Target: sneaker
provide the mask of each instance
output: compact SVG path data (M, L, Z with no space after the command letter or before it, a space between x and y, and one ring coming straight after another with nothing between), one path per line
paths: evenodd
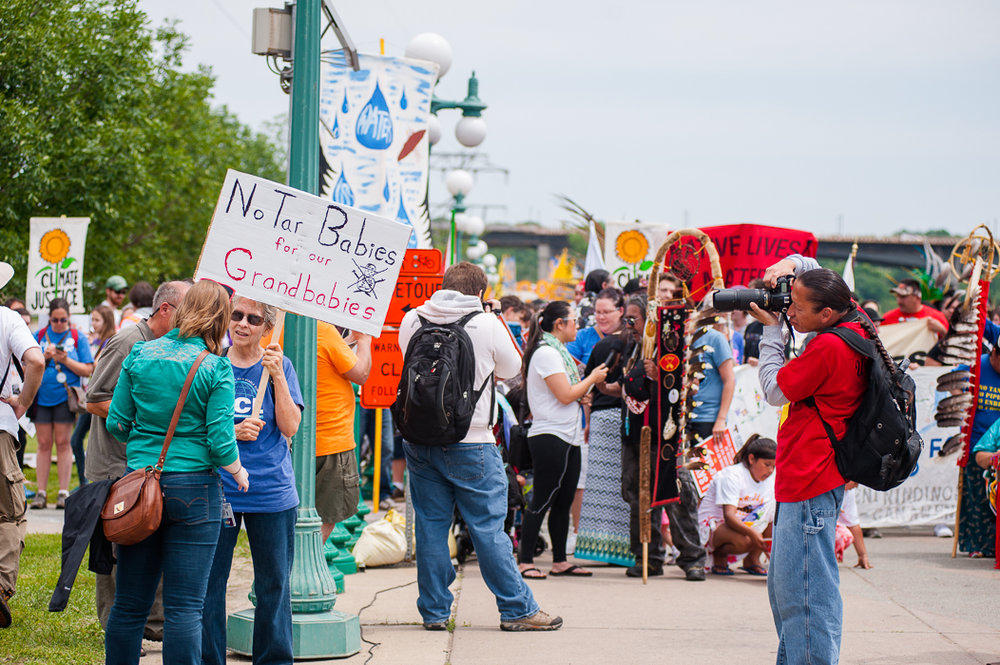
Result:
M698 566L687 569L685 572L685 579L688 581L706 581L706 573L703 567Z
M56 509L65 509L65 502L70 492L64 490L60 490L58 494L56 505Z
M423 628L428 631L443 631L447 630L447 623L443 621L438 622L423 622Z
M380 511L387 511L396 508L396 504L388 497L380 500L379 507Z
M636 578L641 578L643 575L641 563L626 569L625 573L627 577ZM648 577L661 576L663 575L663 566L655 564L651 562L648 569L647 575Z
M35 496L30 505L30 509L45 509L47 506L46 493L43 491L38 491Z
M516 632L533 631L550 631L557 630L562 626L563 622L562 617L552 617L541 610L530 616L514 620L501 620L500 629L504 631Z
M0 628L8 628L12 622L12 617L8 602L10 596L6 592L0 591Z
M934 527L934 536L942 538L950 538L954 536L953 532L947 525L943 524L939 524Z
M394 487L392 492L391 497L394 501L401 501L405 499L404 491L398 487Z

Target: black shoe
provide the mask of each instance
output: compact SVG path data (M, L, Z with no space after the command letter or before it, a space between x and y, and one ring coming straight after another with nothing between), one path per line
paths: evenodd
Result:
M439 622L423 622L423 628L428 631L443 631L447 630L447 626L446 622L443 621Z
M638 578L643 577L642 564L637 564L626 569L625 573L627 577ZM662 564L657 565L651 563L648 569L647 576L651 577L656 576L663 576L663 568Z
M12 622L12 616L7 602L9 598L6 593L0 591L0 628L8 628Z
M706 581L706 574L703 567L698 566L690 568L685 571L685 579L688 581Z

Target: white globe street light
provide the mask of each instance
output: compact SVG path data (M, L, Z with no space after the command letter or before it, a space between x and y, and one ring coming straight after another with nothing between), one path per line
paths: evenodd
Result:
M472 175L467 171L460 169L456 169L446 174L445 181L446 187L453 197L463 197L470 192L474 184L474 180Z
M479 236L483 234L485 230L485 222L480 216L468 215L465 220L463 231L473 236Z
M482 255L478 244L467 247L466 256L472 261L477 261Z
M492 269L496 267L498 263L498 258L493 254L487 254L481 258L483 263L488 268Z
M455 131L456 139L464 146L470 148L476 147L482 143L486 136L487 130L486 124L482 117L464 117L456 124Z
M431 114L428 121L428 127L427 134L430 145L436 145L440 140L442 136L442 131L440 122L437 116L433 114Z
M452 50L448 42L440 35L428 32L419 34L413 38L405 48L404 55L409 58L428 60L434 62L439 65L438 79L442 78L450 68L452 61Z

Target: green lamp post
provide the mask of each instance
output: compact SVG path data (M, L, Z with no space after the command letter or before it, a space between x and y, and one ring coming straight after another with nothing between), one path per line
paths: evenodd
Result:
M300 503L295 530L295 555L290 581L293 618L293 654L296 659L313 659L351 656L361 650L359 617L333 610L336 599L335 583L327 567L321 540L321 520L315 508L316 321L309 318L291 315L286 318L285 344L288 354L298 373L306 406L301 423L292 445L293 464ZM294 34L294 76L291 87L290 126L289 186L317 195L319 187L319 116L321 0L297 0L293 10ZM230 615L228 627L228 647L239 653L248 654L252 651L253 609Z

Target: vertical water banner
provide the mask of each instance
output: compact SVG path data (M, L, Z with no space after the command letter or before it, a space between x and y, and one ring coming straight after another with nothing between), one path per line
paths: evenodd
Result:
M75 314L86 313L83 298L83 281L86 240L90 218L52 218L32 217L30 221L28 269L25 295L27 308L34 314L40 314L47 311L49 302L56 297L64 298L69 302L70 312Z
M437 64L424 61L359 54L360 70L355 72L346 62L341 52L325 54L321 72L320 129L320 195L324 198L406 224L413 228L408 248L430 248L431 244L427 192L429 148L427 132L431 98L437 75Z

